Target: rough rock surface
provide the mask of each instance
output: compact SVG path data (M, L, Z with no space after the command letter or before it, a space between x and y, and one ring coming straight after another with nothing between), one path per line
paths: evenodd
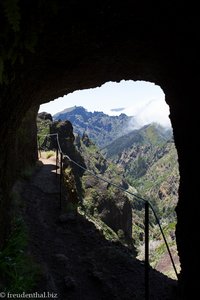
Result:
M40 112L42 113L38 113L38 118L42 119L43 120L48 120L52 122L53 120L52 115L50 113L44 112Z
M107 199L106 195L102 195L99 199L97 203L94 204L97 209L99 216L102 220L104 222L110 227L111 227L117 234L119 230L122 230L126 237L130 239L132 238L132 208L129 199L120 193L116 193L116 197L114 197L111 199Z

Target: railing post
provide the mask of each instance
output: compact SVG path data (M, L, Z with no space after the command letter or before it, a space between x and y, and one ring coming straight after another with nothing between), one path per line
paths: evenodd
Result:
M40 145L39 136L37 136L38 146L39 157L41 158L41 152Z
M149 300L149 202L147 201L145 201L145 300Z
M56 176L58 172L58 146L56 149Z
M63 169L63 153L60 153L60 210L62 207L62 183Z

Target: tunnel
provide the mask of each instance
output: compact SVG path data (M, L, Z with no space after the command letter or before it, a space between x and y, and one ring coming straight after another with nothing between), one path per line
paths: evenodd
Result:
M148 2L134 1L76 1L13 1L12 6L10 1L1 1L0 20L1 27L0 60L0 88L1 92L0 103L0 184L0 244L3 245L9 230L9 220L11 205L9 196L12 186L20 172L26 164L33 163L37 160L36 133L36 126L35 121L39 105L77 90L97 87L108 81L135 80L143 80L153 82L161 87L166 96L166 101L170 108L170 119L172 124L174 137L178 155L180 176L179 199L176 210L177 216L176 238L181 265L181 273L179 279L179 284L181 299L192 299L191 295L198 293L197 269L198 255L198 222L199 212L197 208L199 195L197 178L198 170L198 111L197 107L199 94L199 41L197 8L188 3L179 5L177 1L163 1L157 4Z

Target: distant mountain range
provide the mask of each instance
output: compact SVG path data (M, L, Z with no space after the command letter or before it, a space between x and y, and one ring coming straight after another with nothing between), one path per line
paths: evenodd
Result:
M67 120L71 121L75 133L81 134L86 133L91 140L100 148L103 155L108 159L123 169L124 175L130 185L134 187L141 196L150 198L155 204L163 217L168 219L169 215L164 205L167 205L169 211L173 211L177 201L177 195L179 179L177 157L176 149L174 145L172 129L167 129L156 123L152 123L135 130L131 130L134 126L134 118L123 114L116 116L111 116L107 115L102 112L88 112L84 107L78 106L74 106L56 114L53 117L54 120ZM158 199L163 200L158 202ZM175 218L175 212L173 218Z
M177 154L173 139L173 134L171 129L167 129L155 123L143 126L139 129L131 130L130 122L134 122L134 119L123 114L119 116L109 116L101 112L89 112L82 107L72 107L61 112L53 116L53 120L70 120L74 128L74 132L80 134L80 136L76 135L75 144L89 170L95 174L99 174L107 179L144 198L149 200L152 204L164 228L167 238L174 253L176 253L175 232L176 219L175 208L177 203L178 197L179 175ZM95 219L98 214L116 233L120 227L129 236L131 231L130 224L126 227L123 222L128 218L123 219L122 225L116 229L116 223L112 219L116 212L113 209L111 198L125 204L125 198L121 197L118 192L116 198L115 190L110 186L96 180L89 174L85 174L81 179L83 188L85 189L85 196L83 202L85 208ZM150 254L151 264L161 272L167 256L166 249L154 217L150 215L151 226L150 239L150 246L154 250ZM144 211L142 203L134 200L132 196L130 199L132 212L132 236L139 255L142 260L144 247L143 230ZM43 135L48 133L53 122L51 116L45 112L38 115L38 133L41 137L40 142L42 142ZM165 265L165 273L173 277L171 265ZM106 212L113 210L113 212L108 219ZM57 126L62 123L57 122L53 125ZM100 146L101 150L94 144L95 143Z
M144 126L139 129L133 130L126 134L118 138L117 138L111 143L105 147L104 152L109 158L114 158L117 154L117 156L123 152L123 151L128 149L132 147L133 146L139 145L140 147L146 145L150 145L159 146L165 142L171 139L172 139L172 130L170 129L166 129L160 125L156 123L152 123Z
M130 121L133 127L134 122L134 118L128 116L124 114L120 114L119 116L110 116L102 112L88 112L84 107L78 106L73 106L75 107L68 108L52 116L54 120L69 120L73 124L74 132L81 135L85 132L93 142L101 148L109 144L117 138L131 131Z

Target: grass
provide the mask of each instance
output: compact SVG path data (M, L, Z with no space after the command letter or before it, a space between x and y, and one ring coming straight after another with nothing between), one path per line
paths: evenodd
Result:
M10 196L12 205L11 223L11 227L10 234L4 246L0 251L0 291L13 293L30 292L36 284L37 281L41 275L41 271L40 267L36 264L31 256L27 252L28 245L29 239L27 228L24 220L22 214L25 204L22 200L20 193L21 193L21 180L15 186Z
M56 152L51 150L47 151L42 151L39 153L39 157L46 159L48 159L56 155Z
M78 211L82 216L83 214L86 218L87 219L92 222L99 231L105 238L106 239L112 241L119 241L119 238L117 234L107 225L96 215L94 216L89 213L86 211L84 206L80 206L78 207Z
M28 236L26 228L23 219L19 218L14 223L12 232L10 235L6 245L0 253L0 273L2 278L3 284L1 287L5 292L18 293L31 291L35 284L40 273L39 267L33 262L32 258L28 256L26 252L28 241Z
M46 154L46 158L48 159L54 156L55 154L55 152L53 151L47 151Z

